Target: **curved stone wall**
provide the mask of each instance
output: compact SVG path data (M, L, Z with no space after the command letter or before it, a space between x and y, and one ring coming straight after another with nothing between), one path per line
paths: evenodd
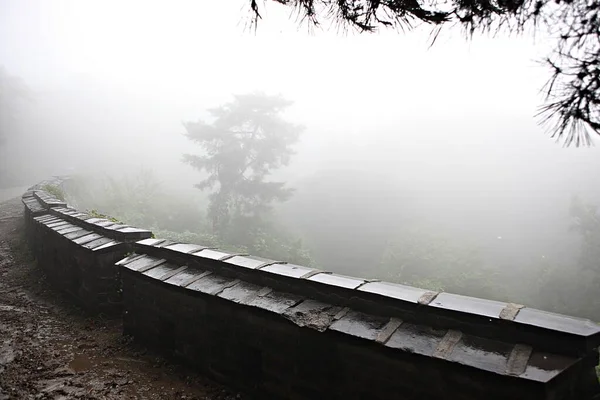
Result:
M28 236L40 263L56 286L70 294L89 311L122 312L125 333L224 382L264 398L301 399L450 399L594 399L600 392L596 373L600 327L590 321L531 309L520 305L428 291L401 285L346 276L243 254L233 254L202 246L152 238L149 231L109 222L71 208L37 187L23 195Z

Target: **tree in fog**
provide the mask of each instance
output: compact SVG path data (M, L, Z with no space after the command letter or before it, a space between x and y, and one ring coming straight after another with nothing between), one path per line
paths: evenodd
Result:
M211 190L207 215L216 234L222 236L244 231L246 227L257 227L274 202L287 200L293 191L286 187L284 182L269 181L267 176L275 170L288 164L293 153L291 146L296 143L303 128L283 120L282 113L293 103L280 96L271 96L260 93L253 93L243 95L235 95L233 101L208 111L213 119L210 123L203 121L185 123L186 136L200 146L202 153L198 155L186 154L183 159L193 167L206 173L206 178L195 186L203 190Z
M434 41L444 25L461 25L470 37L477 32L497 32L503 29L511 32L548 31L556 43L554 52L544 60L552 74L545 88L547 103L539 109L542 122L548 123L552 136L568 145L591 145L590 132L600 135L600 2L593 0L457 0L441 1L409 0L405 1L389 0L274 0L275 2L295 8L303 21L307 21L312 26L319 26L323 19L329 19L343 28L354 28L360 32L374 32L380 27L394 27L408 30L416 23L424 23L433 26L432 37ZM256 0L250 0L252 21L255 25L261 17L261 8Z

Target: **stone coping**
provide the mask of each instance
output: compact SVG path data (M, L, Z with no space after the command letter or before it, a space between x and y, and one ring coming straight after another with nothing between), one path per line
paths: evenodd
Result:
M172 262L213 272L259 285L269 286L276 290L307 296L316 300L344 306L369 314L377 314L415 321L439 328L450 328L498 340L510 340L536 346L546 351L575 356L586 354L600 345L600 326L589 320L552 313L515 304L470 297L448 293L439 293L404 285L347 276L293 264L246 255L234 254L201 245L178 243L162 239L145 239L134 244L135 251Z
M34 190L33 193L34 197L46 208L49 209L55 207L64 207L68 204L66 202L58 199L51 194L43 190Z
M34 223L37 224L49 232L59 235L73 243L91 252L102 253L112 251L123 245L123 243L90 230L85 229L57 216L45 214L47 215L38 216L33 218Z
M449 328L434 327L417 321L411 321L389 315L366 313L353 308L312 298L306 295L281 291L268 285L258 284L197 266L185 265L157 256L135 253L116 263L125 271L137 275L142 279L148 279L194 296L212 296L244 306L275 314L297 325L323 333L338 334L376 346L383 351L405 353L434 358L463 365L491 373L516 377L533 382L544 383L556 379L578 361L578 356L551 353L524 343L486 338L473 333ZM349 284L355 290L353 279L336 275L319 273L309 278L295 278L310 280L327 285L341 285L346 288ZM220 261L241 268L265 268L260 260L239 256L234 256ZM212 260L224 253L212 251L206 254ZM191 251L190 257L200 257L205 250ZM320 282L325 275L332 279L324 283ZM294 266L283 264L268 264L273 265L285 265L293 272ZM188 250L187 246L179 246L182 251ZM417 293L413 293L413 298L417 301ZM298 271L292 273L298 275Z
M36 198L33 191L28 191L23 195L21 200L25 207L27 211L33 216L41 215L42 214L47 213L47 207Z
M51 209L50 214L84 228L111 238L117 240L129 243L152 237L152 232L148 230L132 227L128 225L114 222L104 218L98 218L84 212L68 207L60 207Z

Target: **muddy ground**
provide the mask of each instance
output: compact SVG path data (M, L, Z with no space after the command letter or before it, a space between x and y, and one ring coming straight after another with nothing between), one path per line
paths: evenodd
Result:
M23 234L22 206L18 198L0 204L0 400L15 399L196 399L219 400L244 398L241 394L234 392L187 369L170 363L134 343L122 334L120 321L86 317L82 311L71 305L69 300L48 286L45 278L28 251Z

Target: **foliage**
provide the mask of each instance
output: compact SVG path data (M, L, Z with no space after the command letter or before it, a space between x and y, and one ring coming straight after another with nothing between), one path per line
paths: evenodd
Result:
M278 3L295 8L303 21L308 21L310 26L318 26L323 18L331 18L344 28L354 28L361 32L374 32L380 27L411 28L416 21L434 26L433 37L434 42L443 26L460 24L470 37L477 31L484 32L506 30L520 33L530 28L534 30L547 30L556 42L554 53L545 59L545 63L552 71L551 77L546 86L547 102L540 110L543 123L553 123L550 129L552 136L568 145L590 145L590 131L600 135L600 5L597 1L581 0L560 1L556 0L410 0L406 1L384 0L273 0ZM256 25L261 16L257 0L250 0L252 23Z
M494 271L483 263L483 260L474 246L460 245L449 238L439 234L433 234L422 228L418 229L414 228L405 230L390 241L381 259L380 266L380 274L388 280L437 291L446 291L478 297L488 298L502 296L494 286Z
M132 225L153 229L157 228L178 231L184 231L197 228L199 223L203 222L203 215L199 208L184 199L169 195L151 170L142 169L131 175L118 178L109 176L99 177L87 177L77 176L69 180L67 190L70 202L77 208L90 210L99 217L104 218L108 215Z
M64 191L58 186L54 185L47 184L42 187L42 189L52 195L57 199L62 201L66 200Z
M156 237L183 243L194 243L219 248L227 251L253 254L273 259L306 265L310 265L312 261L301 242L288 237L282 230L274 232L272 226L263 222L263 231L255 236L251 236L248 242L233 244L214 234L206 222L204 215L191 200L171 195L162 187L151 171L143 170L133 176L120 179L108 177L98 180L87 177L75 177L69 181L67 190L70 202L78 208L86 210L95 217L108 219L117 223L125 223L151 229Z
M201 121L185 123L185 128L189 139L199 144L203 151L202 155L185 154L184 161L197 169L205 172L209 175L196 186L202 190L214 189L210 196L210 203L207 214L215 233L224 237L232 226L239 227L241 222L250 226L256 226L270 209L271 203L286 200L291 194L291 190L285 187L285 182L272 182L266 181L267 176L273 171L289 163L292 152L291 145L297 141L302 128L284 121L280 114L293 103L278 96L269 96L258 93L234 96L234 100L218 108L208 110L214 120L211 124Z

